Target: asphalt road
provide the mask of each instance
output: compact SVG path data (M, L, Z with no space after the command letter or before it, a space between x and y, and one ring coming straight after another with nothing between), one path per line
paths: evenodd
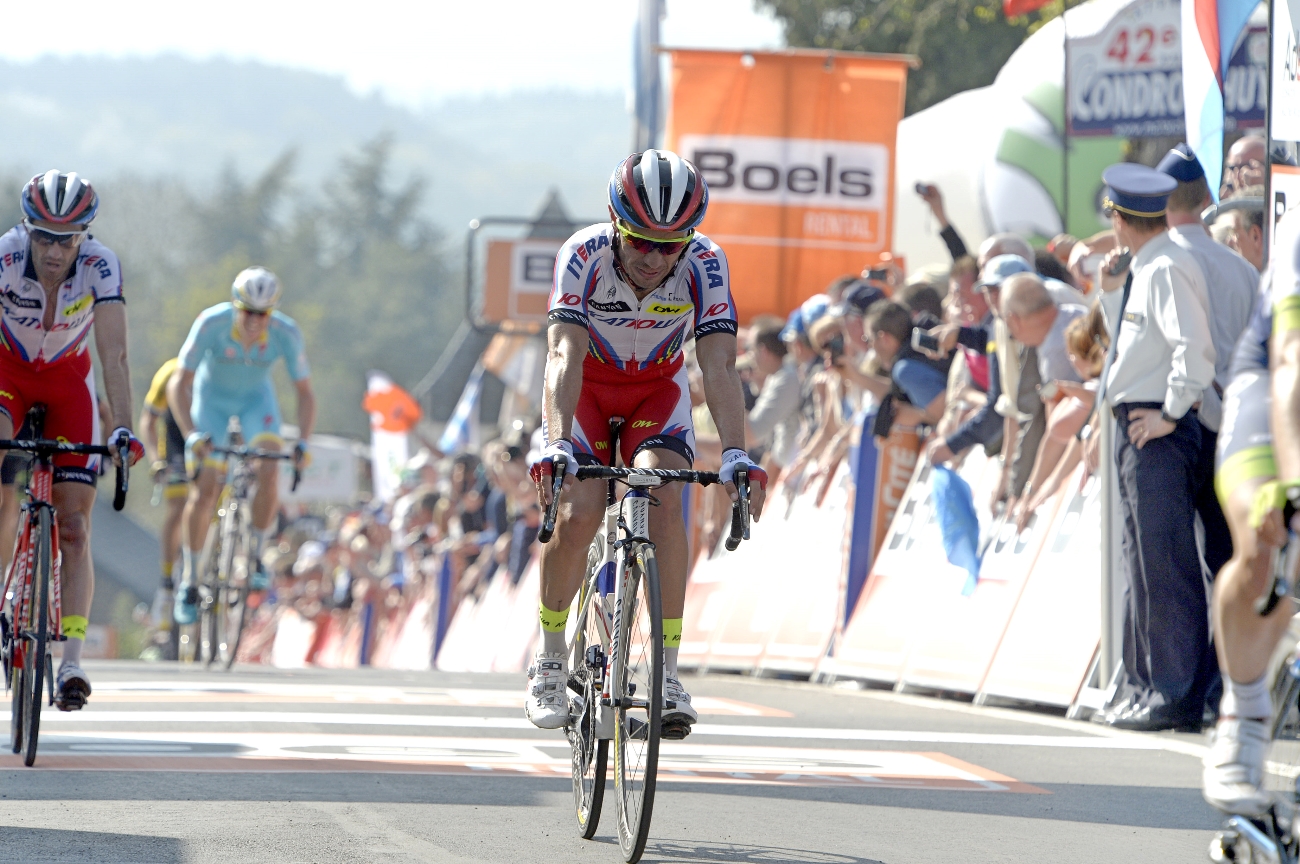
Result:
M87 663L95 689L89 707L76 715L45 711L37 766L29 769L5 750L0 766L0 862L618 862L611 786L597 839L578 839L572 818L567 745L562 733L534 730L522 716L522 677L414 672L244 669L228 675L160 664ZM950 701L727 676L686 677L702 719L687 741L666 743L647 862L815 862L819 864L924 864L930 862L1201 862L1220 819L1199 797L1199 736L1124 734L1029 712L981 708Z

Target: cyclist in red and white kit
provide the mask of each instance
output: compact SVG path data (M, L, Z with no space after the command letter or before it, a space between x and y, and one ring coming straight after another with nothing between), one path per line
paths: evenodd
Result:
M650 150L627 157L615 170L610 182L610 221L575 233L559 251L550 301L543 429L547 444L532 472L543 505L549 504L553 460L565 456L571 475L579 464L609 464L609 417L624 417L618 447L625 465L682 470L691 467L695 446L683 345L694 337L708 405L724 446L721 474L734 501L737 494L732 479L738 465L750 471L753 516L761 515L767 477L744 450L744 400L735 367L737 319L723 249L695 230L707 211L708 189L695 166L668 150ZM565 627L570 607L585 572L588 546L605 513L605 483L577 483L568 478L553 541L543 547L541 561L541 647L530 670L525 714L540 728L562 728L568 721ZM650 539L656 543L663 597L666 699L678 706L662 714L665 737L684 737L697 716L677 674L688 560L680 484L669 484L658 493L659 506L650 509Z
M46 404L43 438L93 444L116 439L121 431L130 435L132 464L143 456L143 446L131 433L132 412L127 350L127 323L121 269L115 254L88 234L99 200L91 184L75 174L52 171L33 177L20 194L25 220L0 237L0 439L11 439L33 403ZM91 518L100 456L62 455L55 457L52 497L58 516L61 569L63 657L57 677L56 705L63 711L81 709L91 691L89 680L79 664L94 587L89 545ZM101 437L94 373L88 345L92 327L114 428L107 440Z

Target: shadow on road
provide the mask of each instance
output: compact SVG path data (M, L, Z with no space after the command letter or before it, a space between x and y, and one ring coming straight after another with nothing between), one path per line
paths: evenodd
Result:
M0 861L45 864L49 862L68 862L93 861L97 864L179 864L187 859L183 841L177 838L97 832L36 828L6 827L0 837Z
M122 800L299 801L444 804L476 804L490 806L537 806L548 793L568 793L571 788L567 779L392 773L218 773L99 771L78 773L76 786L69 784L65 771L0 771L0 809L9 802L27 800ZM1050 794L855 787L666 783L663 795L696 794L857 805L1163 829L1216 830L1222 819L1203 801L1198 788L1070 784L1036 784ZM708 861L799 861L803 859L719 857L698 859ZM0 853L0 861L12 860Z
M741 844L688 841L652 841L648 843L643 861L647 864L685 864L689 862L718 862L722 864L882 864L876 860L838 854L787 848Z

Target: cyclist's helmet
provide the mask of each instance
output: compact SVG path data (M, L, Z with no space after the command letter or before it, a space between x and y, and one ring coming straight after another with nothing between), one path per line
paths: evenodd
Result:
M270 311L278 304L281 294L281 285L274 273L262 267L251 267L239 272L232 285L232 302L237 308L261 312Z
M685 231L695 228L703 220L708 204L707 185L695 165L671 151L652 149L630 155L620 163L613 173L609 188L610 202L618 218L634 227L667 231Z
M20 198L23 211L28 219L61 225L84 225L90 223L96 215L99 202L98 197L90 183L75 172L64 174L53 168L44 174L33 177L24 188Z

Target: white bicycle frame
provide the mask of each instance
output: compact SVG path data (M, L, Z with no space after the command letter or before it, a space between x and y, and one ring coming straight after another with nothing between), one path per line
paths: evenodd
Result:
M645 489L637 488L639 477L629 477L626 482L633 487L622 498L607 506L602 529L603 557L592 575L598 597L591 596L577 620L574 639L586 629L586 616L594 609L600 613L598 632L602 651L605 658L604 683L597 715L597 735L601 740L614 738L615 708L612 702L612 682L622 679L622 669L618 665L618 634L622 631L617 612L622 609L632 571L630 555L634 555L639 542L648 542L650 495ZM619 522L620 514L626 527L627 536L619 539ZM572 639L569 644L570 655L574 644ZM656 478L645 478L657 485Z

